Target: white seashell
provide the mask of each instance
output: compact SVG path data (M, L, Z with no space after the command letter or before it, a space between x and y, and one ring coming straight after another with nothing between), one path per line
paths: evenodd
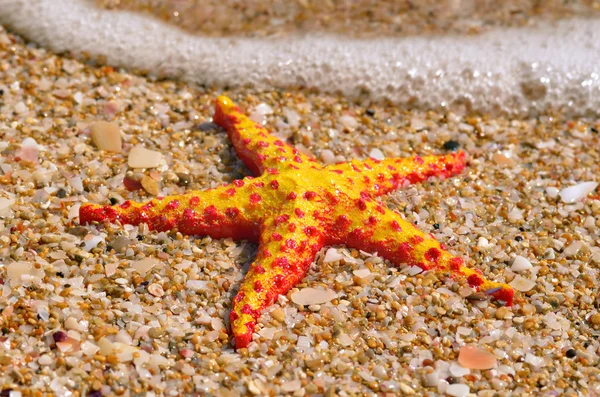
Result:
M512 268L510 269L516 272L532 269L532 265L531 262L527 259L521 256L517 255L514 259L511 267Z
M297 304L306 306L310 305L323 304L329 302L337 297L337 293L334 291L329 289L327 290L311 288L305 288L293 293L291 297L293 302Z
M563 202L568 203L573 203L582 199L586 197L590 193L594 191L599 184L596 182L584 182L564 189L560 191L559 195Z

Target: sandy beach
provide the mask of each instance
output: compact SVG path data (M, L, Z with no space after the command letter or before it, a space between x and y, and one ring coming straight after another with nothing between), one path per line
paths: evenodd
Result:
M361 96L355 99L303 89L210 88L92 63L53 53L0 27L0 330L0 382L3 396L265 396L449 395L454 396L592 396L600 394L600 275L600 195L596 188L600 172L600 123L597 118L575 118L550 109L534 117L514 117L413 109ZM509 283L518 291L513 307L502 306L463 283L405 267L395 268L378 256L340 246L322 249L305 280L264 312L249 348L234 350L227 329L231 301L257 250L253 244L169 232L155 233L142 226L114 224L79 225L78 209L83 202L113 204L214 187L249 174L222 130L211 123L215 96L229 94L248 115L303 152L311 153L324 164L355 159L441 154L460 148L470 157L462 175L403 188L383 199L385 205L433 236L491 280ZM335 292L336 297L323 304L299 305L291 296L308 287ZM91 134L102 120L101 129L116 129L122 141L113 152L103 150ZM148 168L130 168L132 148L141 146L157 153L160 160Z

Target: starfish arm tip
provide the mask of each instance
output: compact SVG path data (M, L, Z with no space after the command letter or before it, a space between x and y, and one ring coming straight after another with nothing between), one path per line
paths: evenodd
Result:
M102 222L106 220L111 221L111 222L116 220L118 216L118 212L113 207L109 206L105 206L94 204L83 204L79 210L79 216L80 224L84 225L86 224L90 224L95 221L98 222Z
M502 285L501 287L495 288L493 290L486 292L490 295L497 301L504 302L505 306L509 306L509 307L513 305L514 297L514 289L507 285Z

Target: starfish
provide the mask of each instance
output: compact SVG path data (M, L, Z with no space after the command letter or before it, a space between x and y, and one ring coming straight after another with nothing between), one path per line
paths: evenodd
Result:
M482 290L507 305L511 305L514 292L510 286L486 280L480 271L466 267L462 258L451 254L430 235L422 232L396 212L387 208L373 198L395 191L400 186L425 180L432 176L449 177L462 171L465 165L465 154L461 151L442 156L356 160L324 166L271 134L243 114L229 98L221 96L216 99L214 122L225 129L237 153L255 176L236 180L230 184L212 189L156 199L143 203L126 201L117 206L86 204L80 208L80 223L86 224L105 221L135 224L146 223L151 230L164 231L176 228L185 234L249 240L258 244L258 252L233 301L230 323L236 349L245 347L251 342L256 323L262 311L303 279L318 252L325 246L342 245L378 254L395 265L406 264L441 273L450 273L454 279L463 279L476 290Z

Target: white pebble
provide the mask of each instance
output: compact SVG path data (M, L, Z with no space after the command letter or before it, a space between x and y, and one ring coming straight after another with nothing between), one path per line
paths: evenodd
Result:
M590 193L594 191L599 184L596 182L584 182L561 190L559 194L563 202L568 203L573 203L582 199L586 197Z
M325 290L324 289L308 288L304 288L300 290L293 293L291 297L293 302L297 304L306 306L310 305L323 304L329 302L337 297L337 293L334 291L329 289Z
M132 264L132 268L137 271L140 275L144 275L155 266L159 262L154 258L145 258L135 262Z
M469 395L470 391L469 387L467 385L463 384L452 384L447 387L446 393L451 396L456 397L465 397Z
M281 385L282 392L283 391L287 393L292 393L300 389L302 385L300 380L296 379L291 381L285 381L285 379Z
M555 187L548 187L544 190L546 190L546 194L548 197L553 199L557 197L559 192L559 190Z
M371 150L369 154L369 157L377 160L384 160L385 158L385 156L382 151L376 148L375 148Z
M39 365L46 366L51 365L53 361L53 360L48 354L44 354L39 357L38 360Z
M163 159L163 155L159 152L149 150L139 146L135 146L130 152L128 158L128 163L129 167L134 168L154 168L160 165L160 164Z
M530 290L535 286L535 282L533 281L520 276L517 276L508 284L517 290L522 292L526 292Z
M457 362L453 362L450 366L449 370L453 377L462 377L466 375L470 374L470 369L464 367L458 363Z
M368 277L371 273L371 272L368 268L364 267L353 271L353 274L358 277L363 278L364 278Z
M2 197L0 197L0 217L7 217L11 215L12 213L12 209L10 208L14 203L15 205L15 200L13 199L6 198Z
M14 110L17 114L21 114L25 113L28 109L26 105L21 101L15 104L14 109Z
M21 283L21 279L23 275L32 273L32 265L30 262L18 261L19 262L14 262L6 266L8 279L11 281L11 285Z
M339 118L339 122L346 128L351 130L355 129L358 125L358 124L357 120L353 117L349 115L344 115Z
M331 150L327 149L321 151L320 156L322 160L325 164L331 164L335 162L335 155Z
M285 107L283 109L283 114L284 116L287 120L288 125L292 127L298 127L300 123L300 117L296 111L292 109Z
M566 248L565 248L563 252L566 257L571 257L576 255L583 246L583 243L580 241L574 241Z
M343 257L338 251L337 249L333 248L329 248L327 251L323 261L325 263L329 263L338 261L342 259Z
M530 353L527 353L525 357L525 362L535 367L539 367L543 365L545 360L541 357L536 356Z
M477 244L477 247L480 248L485 248L489 246L489 241L487 238L483 237L479 237Z
M152 295L157 297L161 297L164 296L164 291L161 285L155 283L148 285L148 292Z
M510 269L516 272L532 269L532 265L531 262L527 259L521 256L517 255L514 259L511 267L512 268Z

